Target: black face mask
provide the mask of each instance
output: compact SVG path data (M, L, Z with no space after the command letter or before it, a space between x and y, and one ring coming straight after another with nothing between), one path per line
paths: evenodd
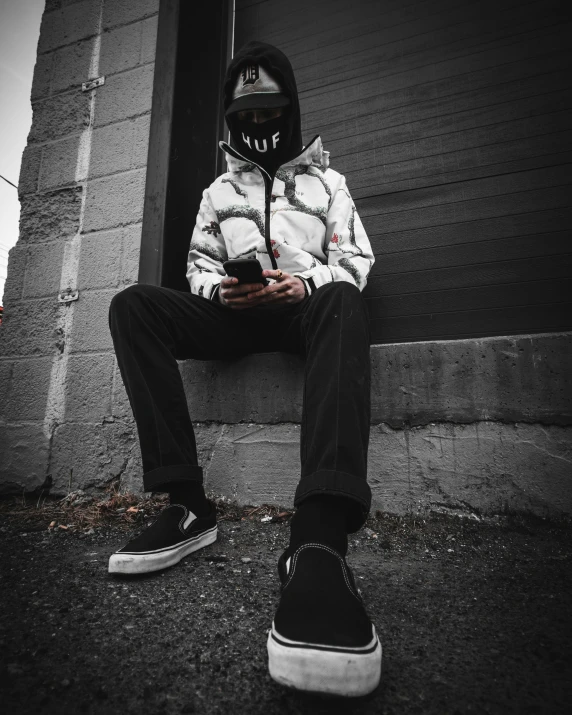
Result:
M259 124L234 118L231 131L236 143L238 151L248 159L258 164L271 173L289 158L289 149L291 128L288 118L288 114L284 113L283 115Z

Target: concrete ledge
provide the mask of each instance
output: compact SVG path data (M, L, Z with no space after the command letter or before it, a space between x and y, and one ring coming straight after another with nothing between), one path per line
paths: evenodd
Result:
M508 510L532 513L542 516L559 516L572 513L572 428L482 422L472 425L436 424L397 431L385 424L374 426L371 431L368 465L368 480L373 492L373 508L399 514L444 509L494 514ZM207 488L246 504L271 503L291 507L300 472L299 449L300 427L292 424L280 425L243 424L239 425L198 425L195 431Z
M371 349L372 373L372 424L389 424L393 427L425 425L434 422L472 423L477 421L526 422L561 425L572 425L572 332L545 335L498 337L480 339L375 345ZM211 362L185 361L180 365L192 419L201 422L211 421L229 423L253 422L270 424L301 421L304 361L297 356L280 353L250 355L240 360Z

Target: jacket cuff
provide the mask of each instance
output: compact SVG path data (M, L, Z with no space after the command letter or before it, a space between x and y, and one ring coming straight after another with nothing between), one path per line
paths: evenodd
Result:
M208 300L213 300L215 288L220 287L220 282L224 276L218 273L205 272L199 275L195 274L189 276L187 273L187 277L190 287L192 293Z
M215 302L220 302L219 296L220 288L220 283L219 283L214 286L214 287L211 294L210 299Z
M317 288L314 281L312 277L305 276L297 273L292 275L299 278L304 284L306 298L307 297L312 294Z

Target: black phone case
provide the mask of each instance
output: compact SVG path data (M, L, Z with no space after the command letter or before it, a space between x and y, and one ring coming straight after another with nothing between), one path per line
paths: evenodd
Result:
M261 276L262 267L258 259L238 259L226 261L222 264L227 275L238 278L240 284L256 283L260 283L264 285L268 285L267 279Z

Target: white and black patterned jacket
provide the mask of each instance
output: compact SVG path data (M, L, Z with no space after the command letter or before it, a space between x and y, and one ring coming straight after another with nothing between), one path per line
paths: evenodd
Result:
M322 285L334 281L348 281L363 290L374 259L369 241L346 185L344 176L329 168L329 153L323 150L320 137L316 137L296 158L279 168L270 191L264 188L271 185L264 169L248 161L222 141L220 145L227 155L228 172L219 177L204 192L191 241L188 259L187 275L192 293L211 299L216 297L221 279L226 275L222 263L229 259L257 257L264 269L272 269L276 265L284 271L301 278L310 294ZM273 255L269 256L268 245Z

